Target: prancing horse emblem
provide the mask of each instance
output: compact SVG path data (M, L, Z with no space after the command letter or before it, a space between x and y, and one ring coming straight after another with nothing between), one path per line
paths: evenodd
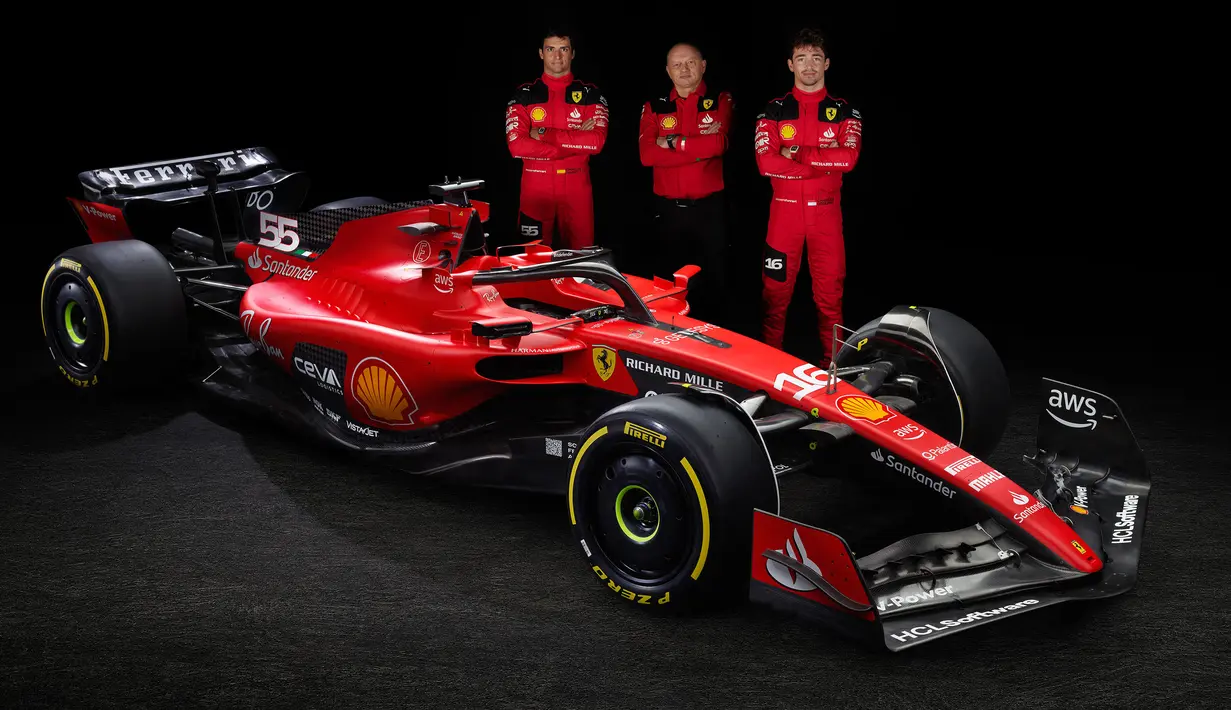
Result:
M594 348L592 352L593 356L593 361L596 371L603 381L607 381L613 375L616 362L616 353L612 350L608 348L599 346Z

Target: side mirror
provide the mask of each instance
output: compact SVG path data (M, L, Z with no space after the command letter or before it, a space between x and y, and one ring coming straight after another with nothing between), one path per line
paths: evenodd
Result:
M516 317L507 318L495 318L472 322L472 334L476 336L496 339L508 337L518 337L533 334L533 325L530 320Z
M673 273L675 287L687 287L689 280L701 270L699 266L693 265L686 265Z
M404 233L413 236L423 236L439 232L448 230L448 226L433 222L418 222L400 226L397 228Z

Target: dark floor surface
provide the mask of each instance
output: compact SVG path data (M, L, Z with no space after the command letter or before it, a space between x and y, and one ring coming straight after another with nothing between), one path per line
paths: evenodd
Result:
M994 465L1019 481L1036 481L1019 455L1032 451L1040 374L1074 377L1118 399L1145 452L1154 476L1138 587L1109 601L1059 605L977 628L898 654L864 649L827 631L754 607L702 618L656 618L620 603L589 575L572 540L562 499L457 489L354 463L257 420L229 416L178 393L82 409L37 353L16 363L5 386L0 449L0 705L121 705L531 707L1117 707L1222 705L1228 692L1227 533L1229 495L1227 421L1214 405L1144 372L1044 373L1013 368L1015 412ZM896 522L916 522L924 501L881 480L868 485L802 476L783 482L784 514L818 523L865 514L869 526L888 535Z

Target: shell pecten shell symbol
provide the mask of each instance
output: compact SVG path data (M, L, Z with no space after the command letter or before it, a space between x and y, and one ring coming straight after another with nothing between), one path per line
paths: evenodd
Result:
M352 389L355 397L372 419L395 424L414 423L408 416L417 410L400 377L386 362L377 358L369 358L364 362L371 362L365 367L357 367Z
M879 422L895 415L883 404L877 400L868 397L856 396L842 398L838 405L841 410L849 416L874 422Z

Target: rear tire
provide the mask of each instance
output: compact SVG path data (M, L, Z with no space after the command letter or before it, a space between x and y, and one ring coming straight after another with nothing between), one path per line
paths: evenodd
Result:
M777 514L778 490L771 463L759 438L735 413L691 395L667 394L633 400L607 412L585 433L570 476L568 495L573 531L594 577L617 596L639 607L669 610L725 604L747 598L754 507Z
M187 311L179 282L165 256L150 244L134 239L83 245L63 252L52 264L45 277L41 297L41 311L46 343L61 374L73 385L85 389L103 388L110 390L161 386L163 376L178 365L175 356L181 353L187 341Z
M912 417L972 454L985 459L992 454L1005 430L1011 407L1010 385L1003 363L987 338L969 322L948 311L921 307L927 314L927 324L942 362L936 363L936 353L896 336L889 338L877 335L878 318L860 328L842 347L835 359L839 368L884 359L893 360L898 367L898 373L921 377L928 390L917 414Z

